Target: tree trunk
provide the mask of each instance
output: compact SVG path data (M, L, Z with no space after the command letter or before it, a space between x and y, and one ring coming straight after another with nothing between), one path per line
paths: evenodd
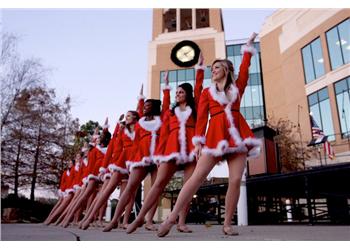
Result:
M23 122L21 124L20 132L20 136L18 146L16 159L15 166L15 171L14 188L14 194L17 199L18 197L18 192L19 180L19 176L18 171L19 173L20 156L21 152L22 136Z
M40 149L41 135L41 129L42 123L40 122L38 134L36 150L34 160L33 170L32 179L31 187L30 200L33 201L34 201L35 197L34 195L36 182L37 176L37 169L39 158Z

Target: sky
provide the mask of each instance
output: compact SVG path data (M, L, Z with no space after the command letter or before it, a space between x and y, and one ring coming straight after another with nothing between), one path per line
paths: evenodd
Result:
M141 84L147 84L148 45L151 40L152 32L152 9L139 9L3 9L1 27L3 31L13 33L19 36L18 50L23 58L40 58L44 66L50 69L47 85L56 90L57 96L61 101L69 94L72 100L72 116L79 118L81 125L89 120L98 121L101 125L108 116L110 123L111 133L119 116L128 110L136 108L137 98ZM266 17L272 14L276 9L223 9L223 17L226 40L243 39L248 38L253 31L259 33ZM219 176L227 174L223 165L216 168Z

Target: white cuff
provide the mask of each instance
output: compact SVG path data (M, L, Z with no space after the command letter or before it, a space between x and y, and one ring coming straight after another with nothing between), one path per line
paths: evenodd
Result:
M204 70L205 72L206 66L204 65L200 65L196 64L194 68L196 71L200 69Z
M192 141L193 145L204 144L205 144L206 138L203 136L194 136L193 138L192 136Z
M100 167L99 169L99 173L104 174L106 171L107 170L103 167Z
M249 46L245 44L245 46L244 44L241 48L241 54L245 54L243 53L248 52L250 53L254 56L257 52L257 51L253 46Z
M143 95L139 95L137 98L138 101L146 99L147 98Z
M170 90L173 88L169 85L166 85L162 87L162 90Z

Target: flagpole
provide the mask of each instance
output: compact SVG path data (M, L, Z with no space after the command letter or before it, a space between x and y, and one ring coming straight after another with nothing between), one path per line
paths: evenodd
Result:
M301 147L302 160L304 171L305 169L305 162L303 149L302 138L301 130L300 121L300 109L302 109L302 106L300 105L298 105L298 122L297 127L298 125L298 130L299 134Z
M343 90L342 97L343 97L342 104L342 115L345 121L345 125L347 136L347 137L349 148L350 150L350 137L348 128L347 123L346 115L344 107L344 103L345 99L344 101L345 94L345 90ZM350 99L350 94L349 97Z

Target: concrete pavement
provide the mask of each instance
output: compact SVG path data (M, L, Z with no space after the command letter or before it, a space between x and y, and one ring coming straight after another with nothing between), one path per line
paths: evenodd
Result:
M83 241L170 241L241 241L288 240L292 241L297 240L314 240L318 241L341 240L346 241L350 240L350 226L296 226L292 225L280 226L245 226L237 228L240 234L239 236L226 236L221 233L222 226L218 225L213 225L209 227L204 225L188 225L194 232L190 234L181 233L177 232L175 226L167 237L163 238L158 238L154 232L147 231L143 228L139 228L134 234L128 235L121 229L116 229L107 233L102 232L102 228L98 228L92 227L85 231L72 227L65 228L54 226L47 226L40 224L1 224L1 240L6 241L74 241L78 240Z

